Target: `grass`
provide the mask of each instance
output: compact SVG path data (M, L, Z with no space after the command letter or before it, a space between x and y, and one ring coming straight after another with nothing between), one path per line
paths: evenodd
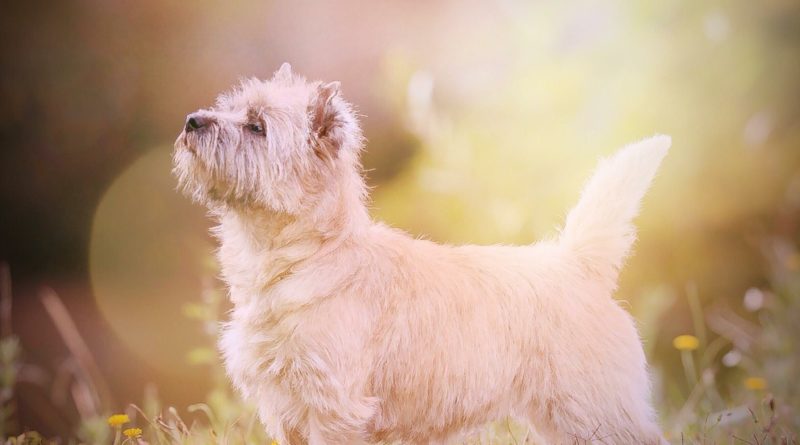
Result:
M800 257L796 255L783 258L767 258L771 271L770 288L750 290L744 300L744 309L754 315L755 323L736 315L735 311L704 312L696 292L690 285L687 292L695 332L675 339L673 353L681 355L682 372L660 376L659 408L665 433L670 441L677 444L797 444L800 427L800 385L795 384L800 371L800 325ZM176 408L162 403L153 387L147 389L142 400L129 406L124 413L112 413L109 408L109 390L90 351L65 307L53 290L43 288L40 297L50 320L57 329L75 364L76 377L70 389L70 403L81 416L70 437L47 439L34 431L16 432L15 387L27 367L20 360L20 342L11 330L11 294L8 267L0 269L0 318L2 322L0 345L0 435L3 444L44 444L55 443L104 445L139 444L271 444L252 408L241 402L230 389L212 347L189 352L189 357L199 362L212 361L215 385L204 401L184 407L194 420L190 422L183 419ZM464 444L536 444L534 434L507 419L491 424ZM221 293L209 288L199 302L185 307L184 315L205 324L209 345L213 344L220 313ZM575 437L575 444L610 443L606 437ZM41 385L53 384L42 380Z

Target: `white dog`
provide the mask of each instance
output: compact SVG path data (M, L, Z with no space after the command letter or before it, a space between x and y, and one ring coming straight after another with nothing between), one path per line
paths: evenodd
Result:
M527 422L549 443L657 444L663 441L651 404L646 361L632 317L613 299L619 271L636 236L632 221L671 140L659 135L629 146L601 163L557 239L524 246L449 246L418 239L370 219L365 203L366 189L359 162L363 136L351 107L339 94L339 83L307 82L284 64L269 81L250 80L218 99L213 108L190 114L174 152L175 171L183 191L210 208L220 225L214 230L221 243L218 256L234 308L220 340L228 375L245 398L255 403L266 430L282 444L356 444L398 441L414 444L443 443L492 420L510 416Z

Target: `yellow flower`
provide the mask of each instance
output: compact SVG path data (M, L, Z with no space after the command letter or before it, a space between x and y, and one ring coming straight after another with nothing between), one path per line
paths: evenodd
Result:
M110 426L115 427L119 427L124 424L130 422L130 417L126 414L115 414L110 416L107 421Z
M744 380L744 385L747 389L756 391L757 390L763 390L767 388L767 383L765 379L760 377L750 377Z
M683 351L691 351L697 349L699 346L699 341L696 336L690 335L681 335L674 338L673 342L673 346L677 349Z
M142 429L138 428L129 428L124 430L123 429L123 433L126 437L133 438L140 437L142 433Z
M271 443L271 445L279 445L278 441L277 440L273 440Z

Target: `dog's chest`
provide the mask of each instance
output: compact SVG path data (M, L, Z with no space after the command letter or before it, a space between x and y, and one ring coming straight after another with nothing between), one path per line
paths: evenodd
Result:
M278 385L281 370L289 359L287 352L292 329L283 324L275 323L248 308L238 308L233 311L231 320L223 327L220 337L220 348L223 354L226 370L234 384L246 398L259 398L271 387Z
M282 262L277 256L276 252L256 249L243 239L236 238L231 240L226 240L222 243L218 252L218 257L221 267L222 275L229 289L231 299L235 303L249 304L251 300L263 298L264 289L271 279L279 273L277 269Z

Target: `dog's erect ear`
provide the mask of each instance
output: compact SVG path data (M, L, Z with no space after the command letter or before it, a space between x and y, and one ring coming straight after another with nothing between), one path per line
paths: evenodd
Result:
M333 140L326 140L331 134L337 122L337 110L333 103L334 98L339 94L340 88L340 82L336 81L328 83L324 83L318 86L309 105L309 109L312 137L322 149L328 151L327 155L331 155L335 157L339 141Z
M281 66L273 75L272 79L275 81L280 81L287 82L292 79L292 69L290 64L285 62Z

